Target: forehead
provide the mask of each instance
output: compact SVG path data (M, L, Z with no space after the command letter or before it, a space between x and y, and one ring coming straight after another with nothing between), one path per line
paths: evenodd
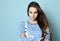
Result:
M38 10L34 7L30 7L29 10L29 11L36 12Z

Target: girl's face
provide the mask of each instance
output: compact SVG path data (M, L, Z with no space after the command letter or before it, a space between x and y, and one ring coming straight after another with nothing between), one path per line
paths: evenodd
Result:
M34 7L30 7L29 10L29 15L30 19L35 20L37 17L38 13L36 8Z

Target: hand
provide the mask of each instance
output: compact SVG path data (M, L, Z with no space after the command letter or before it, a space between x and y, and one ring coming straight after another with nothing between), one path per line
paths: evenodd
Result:
M45 39L43 38L45 37L41 37L41 40Z
M21 33L20 35L21 37L25 37L25 33Z

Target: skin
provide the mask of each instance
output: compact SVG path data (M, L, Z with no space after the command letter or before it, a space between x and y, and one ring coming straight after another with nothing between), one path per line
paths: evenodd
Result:
M36 8L34 7L30 7L29 10L29 20L28 21L33 24L37 23L36 16L37 18L38 13ZM20 34L21 37L25 37L25 34L23 33ZM43 39L43 37L40 38Z

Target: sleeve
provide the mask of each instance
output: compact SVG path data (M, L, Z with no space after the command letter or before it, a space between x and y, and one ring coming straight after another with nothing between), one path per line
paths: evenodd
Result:
M24 31L24 22L20 22L19 33L25 32Z
M17 41L27 41L29 40L25 37L21 37L20 34L20 33L24 33L24 22L20 22L19 33L19 40Z
M46 41L50 41L50 32L48 26L46 30L47 34L45 40Z

